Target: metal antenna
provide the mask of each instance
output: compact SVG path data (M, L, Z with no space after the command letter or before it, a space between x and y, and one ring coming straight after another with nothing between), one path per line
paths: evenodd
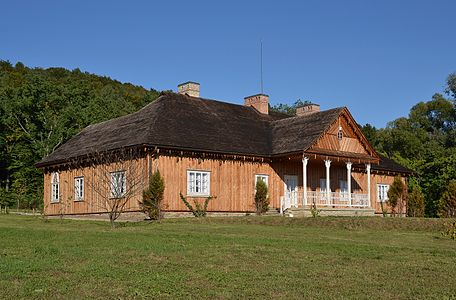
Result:
M264 91L263 90L263 57L262 44L262 40L260 40L260 81L261 89L261 93L262 95Z

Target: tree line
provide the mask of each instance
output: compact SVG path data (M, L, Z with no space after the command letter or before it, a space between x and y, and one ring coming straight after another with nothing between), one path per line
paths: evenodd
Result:
M17 206L24 208L38 208L42 205L43 185L43 179L42 172L33 165L88 125L100 122L131 113L151 102L159 96L159 92L155 90L148 90L142 87L113 80L108 77L94 75L77 69L71 71L63 68L28 68L19 62L14 65L7 61L0 61L0 205Z

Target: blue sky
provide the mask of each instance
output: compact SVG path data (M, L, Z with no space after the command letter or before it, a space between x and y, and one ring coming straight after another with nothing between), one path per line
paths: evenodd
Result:
M456 70L456 27L455 22L456 0L408 1L198 1L2 1L0 23L0 59L16 62L21 61L28 66L37 67L59 66L71 69L75 68L158 90L176 89L177 84L188 80L201 82L201 96L236 103L243 103L243 97L260 92L259 40L263 40L264 92L269 94L271 103L292 103L297 99L310 100L320 104L323 109L346 105L360 124L369 123L382 127L395 118L407 115L410 107L419 101L428 100L436 92L442 92L446 77Z

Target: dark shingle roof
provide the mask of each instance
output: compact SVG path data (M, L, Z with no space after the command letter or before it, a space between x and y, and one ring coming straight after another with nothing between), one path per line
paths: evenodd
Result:
M380 164L378 165L372 165L372 169L374 170L383 171L390 171L405 174L412 174L415 172L414 171L397 163L394 161L382 155L379 155L381 160Z
M271 133L272 139L271 152L274 154L280 154L301 151L310 147L326 130L338 117L344 108L336 108L334 109L326 110L303 117L296 116L274 121L272 123Z
M97 152L141 145L165 147L190 150L270 157L270 156L302 151L310 147L327 129L338 117L345 108L338 108L319 112L303 117L296 117L274 112L265 115L250 107L172 93L164 93L155 101L134 113L104 122L88 126L75 136L37 164L37 167L61 163L73 158Z
M152 145L188 149L238 154L266 156L270 155L269 129L271 121L285 117L286 115L276 113L265 115L258 112L254 108L217 101L198 98L172 93L165 93L156 100L135 113L86 127L86 128L36 165L38 166L61 161L95 152L115 149L137 145Z

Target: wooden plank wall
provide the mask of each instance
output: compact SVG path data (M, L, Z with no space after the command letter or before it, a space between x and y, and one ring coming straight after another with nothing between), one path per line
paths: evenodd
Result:
M109 184L101 180L103 173L126 170L127 188L128 189L132 176L138 180L142 181L135 191L135 195L129 199L125 207L125 211L135 211L139 210L139 206L138 201L141 199L143 190L146 186L148 181L147 162L145 158L120 164L111 164L104 168L87 167L76 169L61 170L59 173L59 202L55 203L51 203L51 172L45 172L44 177L44 210L46 215L75 214L100 213L106 211L104 202L106 198L101 197L96 190L100 190L104 189L104 194L109 195ZM75 200L74 193L74 178L84 176L84 199L80 201ZM99 188L94 188L97 184L103 186ZM129 174L129 172L136 172L136 175Z
M296 175L298 179L298 191L302 193L302 162L290 160L277 161L271 164L258 162L209 159L203 159L162 155L152 161L153 170L158 168L165 180L165 192L164 209L172 211L188 211L179 197L179 191L186 195L187 187L187 170L202 170L211 172L211 195L218 197L211 201L208 207L208 211L239 212L254 211L255 174L269 175L269 194L272 207L278 208L280 204L280 197L284 195L284 175ZM98 176L100 169L90 167L86 168L65 170L60 172L60 202L51 204L51 172L44 173L44 192L45 214L50 215L98 213L105 211L101 197L90 187ZM320 191L320 179L326 178L324 161L311 159L308 164L307 173L308 191ZM148 181L149 159L143 158L132 163L137 165L136 169L143 174L143 183L136 196L127 203L126 211L138 211L143 189L147 186ZM382 212L377 199L377 184L391 184L395 177L391 175L385 175L371 174L371 204L378 214ZM331 191L336 192L340 191L339 180L346 180L346 168L344 163L332 162L330 170ZM358 172L352 171L352 192L367 194L367 176L365 172ZM74 201L74 177L84 176L85 184L84 201ZM108 167L110 171L122 170L122 166L112 164ZM203 198L188 198L192 200L203 201Z
M377 184L384 184L391 185L394 180L395 175L379 174L375 172L371 174L371 185L370 189L371 193L371 204L373 209L375 209L375 213L380 214L382 213L380 202L378 202L378 191ZM363 193L367 193L367 172L352 172L352 177L361 182L364 183L363 188ZM391 208L386 204L385 206L389 212ZM403 176L402 179L403 183L406 184L406 180ZM403 211L405 214L405 206Z
M211 200L208 207L208 211L224 211L237 212L254 211L255 174L263 174L269 176L269 194L274 206L278 206L277 194L278 182L281 180L268 163L246 161L242 161L207 159L202 159L185 157L165 156L161 156L156 160L154 160L154 170L158 167L165 181L165 197L164 204L166 210L177 211L187 211L187 209L179 197L180 191L185 197L187 190L187 170L195 170L210 171L210 194L218 198ZM198 201L204 201L204 198L196 197L188 197L189 202Z
M322 149L340 151L356 153L367 154L367 152L362 144L358 139L353 130L349 125L345 117L344 116L340 116L338 121L333 124L325 135L320 138L310 149ZM342 128L344 136L341 141L338 140L337 133L339 129L339 124Z

